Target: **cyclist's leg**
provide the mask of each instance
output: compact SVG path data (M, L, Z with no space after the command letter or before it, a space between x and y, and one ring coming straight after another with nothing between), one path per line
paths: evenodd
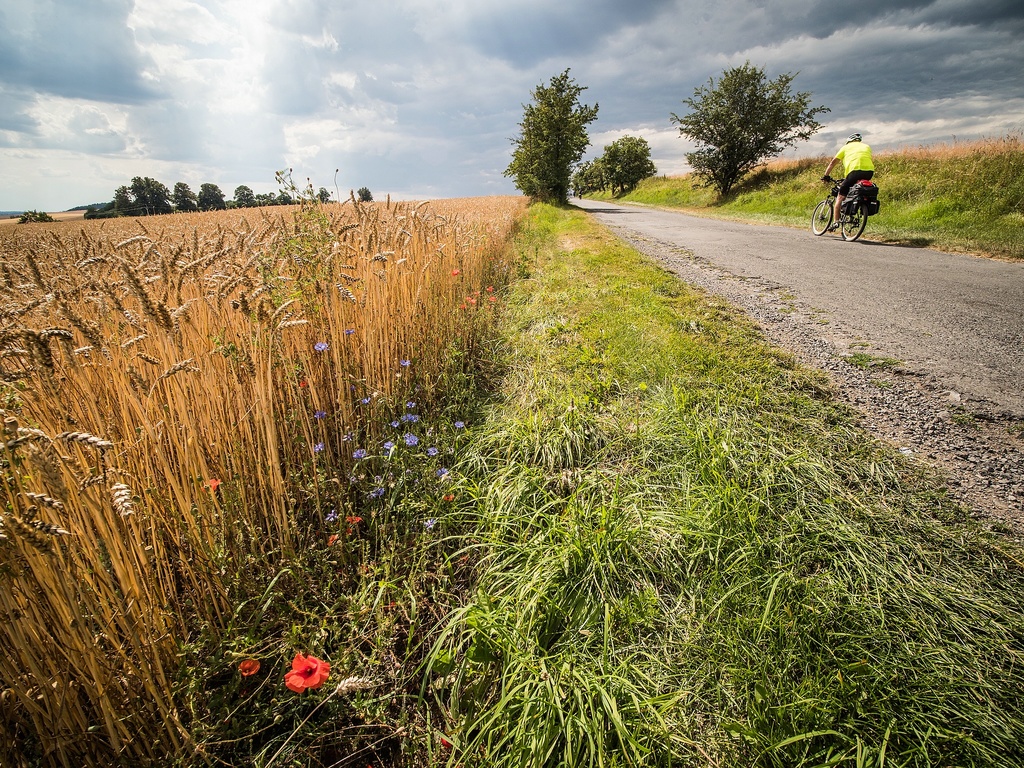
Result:
M847 195L854 184L859 181L869 179L873 176L873 171L854 170L847 174L843 181L840 183L839 190L834 208L834 221L838 222L840 219L840 214L841 206Z

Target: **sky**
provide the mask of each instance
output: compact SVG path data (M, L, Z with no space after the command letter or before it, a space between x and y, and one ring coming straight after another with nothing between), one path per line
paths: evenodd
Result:
M243 183L258 192L276 192L275 171L292 167L294 178L348 197L349 190L367 186L376 198L417 199L518 193L504 173L530 92L566 69L584 90L581 102L599 105L598 119L590 125L590 158L624 134L644 137L660 174L684 174L690 145L669 118L687 111L683 101L726 69L749 62L771 77L796 72L793 89L812 93L812 105L828 106L821 132L788 154L811 156L830 154L855 130L877 150L1004 136L1024 130L1024 7L1022 0L862 0L846 3L805 0L198 0L0 0L0 210L59 210L112 199L114 190L137 176L151 176L167 185L217 183L229 198Z

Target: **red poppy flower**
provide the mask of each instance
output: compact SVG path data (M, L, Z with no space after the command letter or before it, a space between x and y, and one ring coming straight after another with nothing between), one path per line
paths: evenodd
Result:
M238 667L240 674L244 677L252 676L258 672L260 668L260 662L255 659L247 659L240 662Z
M307 689L317 689L327 680L330 670L330 664L313 656L305 656L297 653L292 663L292 669L285 676L286 687L300 694Z
M308 382L305 380L300 380L299 383L299 387L302 388L308 388Z
M450 493L443 495L443 501L448 502L450 502L454 500L454 494Z
M454 276L458 276L459 275L461 271L458 269L453 269L452 271L452 275Z
M216 478L212 478L207 481L208 485L212 491L216 491L218 487L222 484L221 480Z
M338 534L331 534L327 540L328 546L333 546L337 542L339 538Z
M489 293L493 293L495 291L494 290L493 286L489 286L491 285L487 286L485 290Z
M358 516L346 516L346 522L350 525L355 525L361 522L363 518Z

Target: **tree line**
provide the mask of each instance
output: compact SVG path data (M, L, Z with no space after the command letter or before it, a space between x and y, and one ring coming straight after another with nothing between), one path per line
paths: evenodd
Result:
M283 189L276 193L255 193L248 185L240 185L235 188L232 199L228 199L218 185L211 183L202 183L197 194L186 182L177 182L172 190L162 183L152 178L136 176L129 185L122 185L115 190L112 201L100 207L87 207L84 218L101 218L123 216L141 216L167 214L177 212L194 212L297 204L298 200L292 192ZM369 202L373 200L372 194L368 188L362 186L356 194L360 202ZM322 203L330 202L331 193L321 186L313 196Z
M685 155L690 166L703 185L714 187L721 197L727 195L746 174L795 143L809 138L821 128L815 116L831 111L825 106L811 107L810 93L790 91L795 75L787 73L769 81L764 70L748 63L724 71L717 83L712 77L707 85L695 89L693 97L682 101L691 111L681 117L671 112L670 121L678 125L680 134L694 141L697 149ZM604 147L604 153L597 159L580 164L589 142L587 126L596 119L599 107L580 104L579 97L586 88L571 78L568 69L532 90L533 102L525 105L519 136L513 139L513 157L505 173L523 193L538 201L566 204L570 188L580 195L606 190L620 196L657 172L645 139L628 135Z

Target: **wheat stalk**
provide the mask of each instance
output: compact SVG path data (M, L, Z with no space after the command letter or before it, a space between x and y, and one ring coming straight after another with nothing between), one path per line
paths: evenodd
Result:
M113 447L113 443L98 437L89 433L68 431L59 434L53 439L58 440L62 440L88 446L102 452L109 448Z
M125 517L135 514L135 509L132 498L132 491L126 484L119 483L111 486L110 490L112 502L115 510L120 516Z

